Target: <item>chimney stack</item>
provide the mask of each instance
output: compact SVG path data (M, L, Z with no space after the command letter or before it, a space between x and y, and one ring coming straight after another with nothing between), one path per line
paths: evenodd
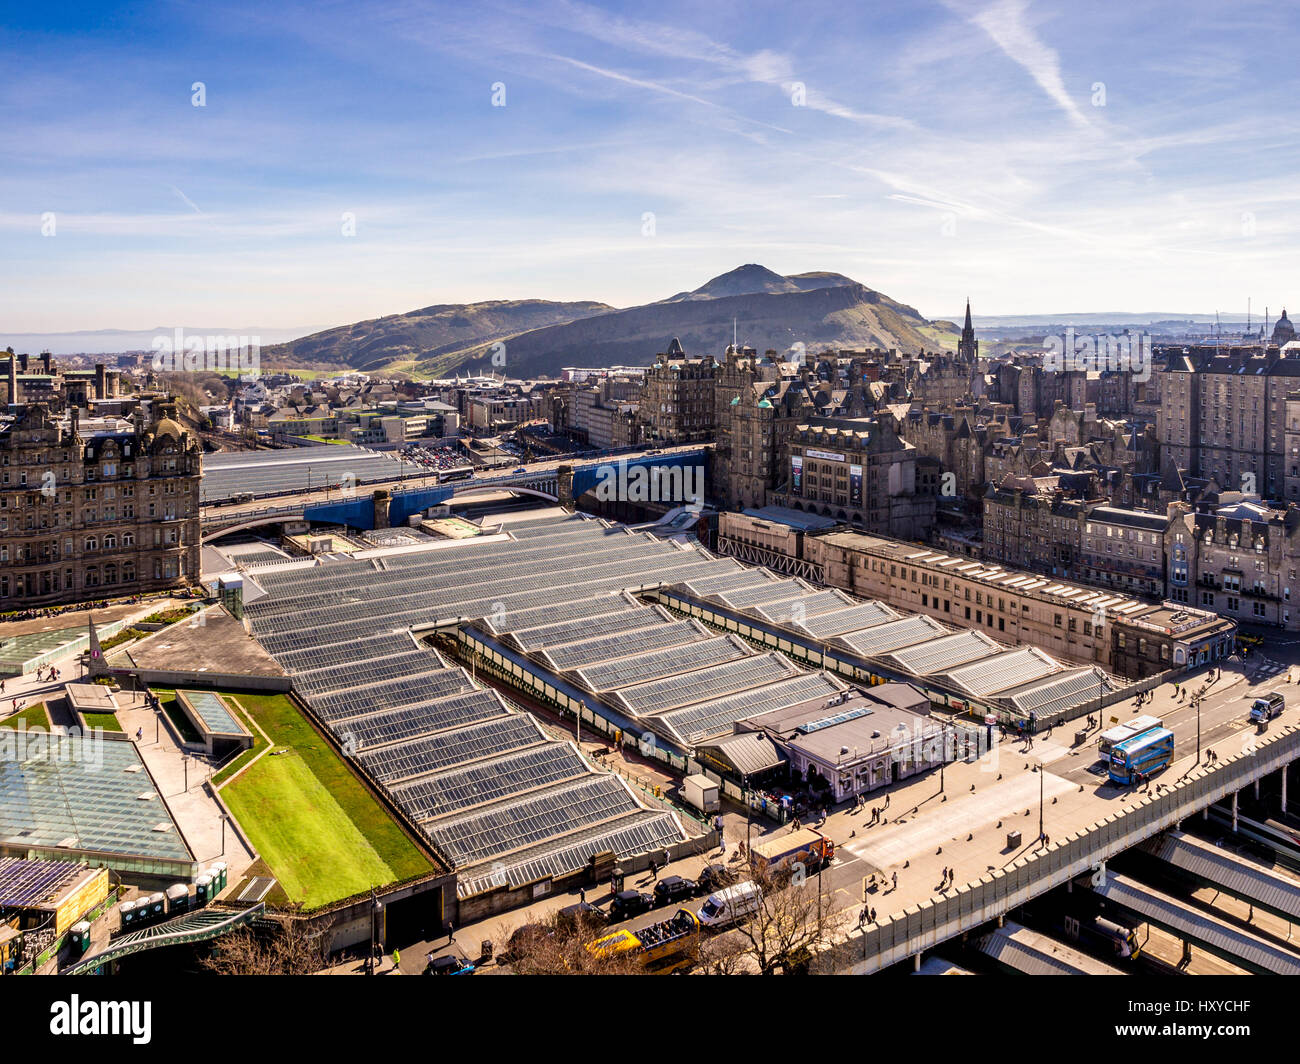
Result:
M18 359L17 355L11 354L9 358L8 371L8 404L17 406L18 400L17 371Z
M106 373L106 368L103 362L95 365L95 389L96 399L103 400L107 398Z

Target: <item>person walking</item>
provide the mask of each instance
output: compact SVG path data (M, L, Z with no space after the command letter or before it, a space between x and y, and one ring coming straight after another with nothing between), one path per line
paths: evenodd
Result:
M892 889L895 890L897 889L898 875L896 869L892 874Z
M137 728L136 739L137 742L141 742L142 740L143 731L142 726Z
M580 904L586 904L586 900L587 902L585 887L580 887L579 893L580 899Z

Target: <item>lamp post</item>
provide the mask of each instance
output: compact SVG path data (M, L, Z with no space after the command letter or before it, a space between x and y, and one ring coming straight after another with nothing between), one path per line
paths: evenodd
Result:
M1201 698L1198 696L1195 701L1197 716L1197 764L1199 765L1201 758Z
M1044 836L1044 775L1042 762L1040 761L1036 770L1040 777L1040 799L1039 840L1040 846Z
M375 975L375 961L376 945L378 937L378 918L383 906L372 889L370 894L372 898L371 921L371 932L369 948L367 956L366 975Z

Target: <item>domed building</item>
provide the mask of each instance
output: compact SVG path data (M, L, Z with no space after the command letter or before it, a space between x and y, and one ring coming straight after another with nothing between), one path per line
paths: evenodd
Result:
M1286 344L1295 340L1296 336L1295 328L1289 319L1284 308L1279 319L1274 327L1271 340L1273 344L1280 348Z

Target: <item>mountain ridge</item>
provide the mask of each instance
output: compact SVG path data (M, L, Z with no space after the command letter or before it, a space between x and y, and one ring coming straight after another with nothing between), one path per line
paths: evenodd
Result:
M721 354L738 324L740 341L759 350L789 351L801 343L810 354L829 348L893 348L913 353L954 348L959 330L950 320L929 321L913 308L844 275L820 270L785 276L753 262L712 278L697 288L639 306L619 308L592 301L557 303L542 300L486 301L469 304L434 304L419 310L337 327L262 350L264 366L287 361L336 364L367 371L409 369L427 377L493 370L514 375L556 375L563 366L649 365L676 335L689 355Z

